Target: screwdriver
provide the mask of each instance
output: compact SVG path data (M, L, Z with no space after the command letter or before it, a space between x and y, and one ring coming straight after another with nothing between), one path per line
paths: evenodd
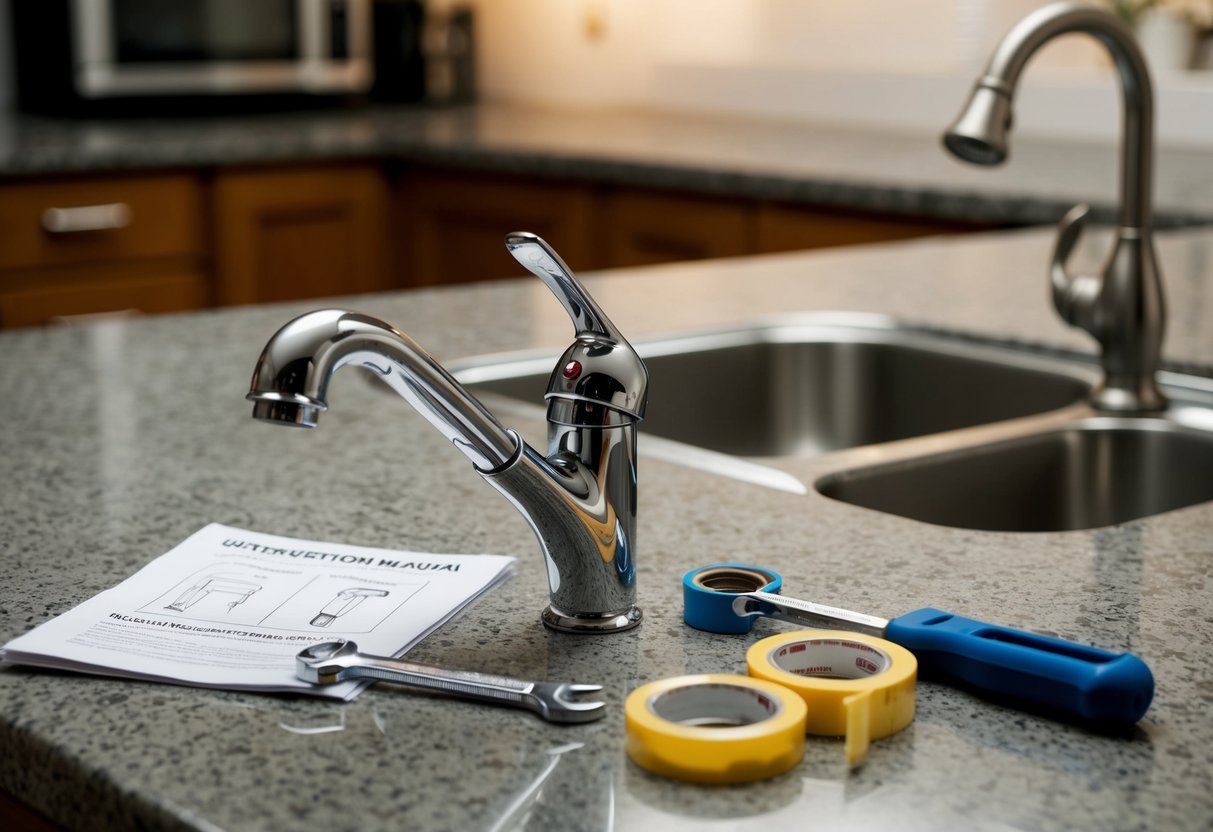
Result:
M923 608L889 619L778 595L783 578L767 568L729 562L692 570L684 576L684 621L697 629L718 633L748 632L757 618L768 617L815 629L846 630L884 638L913 652L924 672L960 682L976 690L1037 706L1094 723L1135 723L1143 717L1153 699L1154 677L1144 661L1132 653L1121 653L971 619L934 608Z

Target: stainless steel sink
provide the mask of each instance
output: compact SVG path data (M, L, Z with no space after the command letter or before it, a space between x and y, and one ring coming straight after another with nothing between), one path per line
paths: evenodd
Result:
M1089 370L1022 352L902 327L877 316L813 315L747 327L635 344L650 372L650 402L642 432L730 455L750 457L812 457L845 448L881 443L1045 412L1084 400L1096 378ZM480 396L486 391L529 402L539 402L546 388L551 357L481 361L454 371L457 378Z
M1040 532L1088 529L1117 524L1213 500L1213 381L1168 373L1157 374L1173 404L1159 417L1106 416L1086 404L1100 375L1093 364L902 326L877 315L809 314L733 329L635 343L650 372L650 405L641 435L641 453L799 494L814 490L833 500L933 524L982 530ZM489 356L451 367L456 377L476 393L538 415L551 364L551 354Z
M883 465L840 472L823 478L815 485L822 494L852 504L935 524L983 530L1030 532L1078 530L1114 525L1213 500L1213 432L1186 426L1170 418L1087 417L1055 428L987 444L978 444Z

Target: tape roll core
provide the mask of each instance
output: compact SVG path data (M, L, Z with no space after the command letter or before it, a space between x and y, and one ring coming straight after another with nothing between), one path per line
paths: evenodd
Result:
M758 689L740 687L732 684L704 683L696 685L685 685L671 688L655 694L647 703L651 712L658 717L684 726L706 726L729 727L753 725L776 716L782 709L780 702L767 697Z
M800 695L807 707L806 731L814 735L846 737L846 754L851 765L860 762L871 740L885 737L906 727L914 717L917 662L912 653L897 644L869 635L839 631L800 631L780 634L759 641L749 648L746 656L749 675L785 686Z
M716 592L732 594L746 593L761 590L772 582L778 576L755 568L738 565L718 565L703 568L692 573L692 584Z
M667 678L638 687L628 696L625 706L628 756L638 765L658 775L686 781L709 783L740 783L771 777L797 766L804 754L806 707L801 697L777 684L750 677L721 674Z
M715 633L747 633L753 626L754 616L738 615L732 607L736 595L760 590L769 593L778 593L783 585L780 574L767 569L740 563L715 563L689 571L683 577L684 622L697 629Z
M841 638L836 634L830 638L799 639L771 648L767 658L774 667L797 676L834 679L865 679L886 671L893 667L893 658L877 645L864 641Z

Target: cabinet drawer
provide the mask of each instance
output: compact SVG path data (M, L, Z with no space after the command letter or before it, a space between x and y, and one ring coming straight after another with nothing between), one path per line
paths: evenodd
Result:
M204 242L201 183L188 174L162 174L146 176L102 177L45 182L0 185L0 269L21 269L202 253Z
M204 272L191 262L157 262L135 266L91 266L75 269L32 272L14 275L7 285L0 281L0 328L40 325L59 317L125 311L148 313L183 311L204 308L209 304L210 284Z

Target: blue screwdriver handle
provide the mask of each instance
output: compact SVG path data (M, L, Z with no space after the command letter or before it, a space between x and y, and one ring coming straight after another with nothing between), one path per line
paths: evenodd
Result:
M1129 653L1119 653L969 619L928 607L891 619L885 631L885 638L914 652L923 670L961 681L983 691L1046 707L1094 722L1136 723L1145 713L1153 699L1154 679L1149 667L1138 657Z

